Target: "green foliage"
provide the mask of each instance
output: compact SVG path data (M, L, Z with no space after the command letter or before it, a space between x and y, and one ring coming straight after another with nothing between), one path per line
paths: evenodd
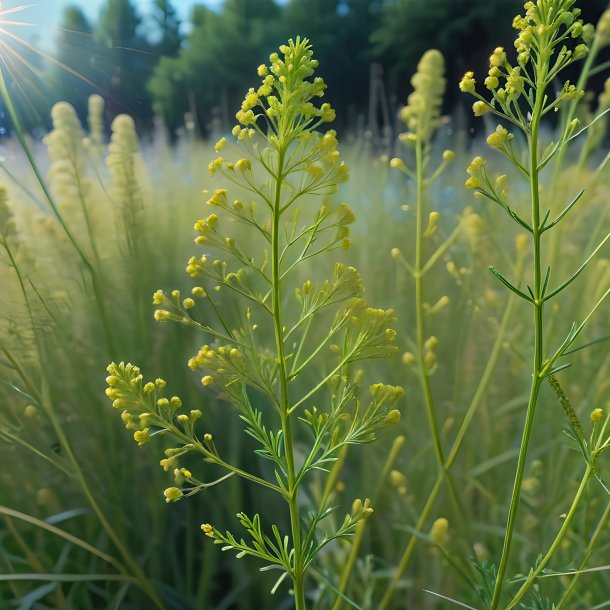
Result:
M309 506L310 519L301 517L303 491L314 475L331 470L346 447L373 442L380 430L401 420L396 404L404 392L400 387L372 384L364 396L360 374L353 371L355 362L390 356L395 350L394 312L368 308L357 270L336 263L332 279L318 284L308 280L299 287L302 262L349 245L349 225L356 219L346 203L335 208L331 196L347 178L347 168L340 159L334 130L319 135L315 128L334 119L335 112L327 102L316 107L314 99L323 96L326 85L319 76L309 80L318 66L307 40L296 39L269 56L270 65L259 65L260 87L249 89L237 115L233 146L222 137L215 149L232 157L219 156L208 165L211 175L219 174L252 199L248 211L239 198L230 203L227 188L216 188L207 204L224 212L221 220L215 213L195 223L196 242L228 258L208 262L209 254L189 259L186 272L204 283L192 289L194 298L210 300L215 317L201 310L193 298L181 299L179 290L168 296L158 290L153 297L158 321L173 320L198 329L217 341L213 346L205 345L188 362L190 369L203 372L202 385L213 388L233 406L246 426L246 434L259 444L254 454L272 463L273 474L258 476L248 467L230 464L222 457L210 432L197 432L200 409L178 414L182 402L178 397L164 398L158 393L166 383L162 380L144 383L138 367L110 364L107 393L140 446L158 436L170 436L178 445L166 450L165 469L190 452L200 453L203 460L279 494L289 507L291 535L281 534L278 525L271 525L272 535L265 533L258 513L251 517L240 511L238 518L250 540L238 538L207 523L202 525L203 532L226 550L259 558L281 572L273 592L287 576L292 581L297 609L305 609L305 578L317 555L333 540L348 538L372 511L368 501L354 503L351 513L332 531L325 522L334 509L326 496ZM175 467L176 486L165 490L167 502L183 499L221 481L201 483L184 468ZM220 289L234 292L249 306L236 320L214 305L213 292ZM247 225L249 237L242 241L229 235L231 217ZM309 431L303 462L297 463L295 448L300 428ZM325 368L313 367L316 357L330 345L335 356ZM275 343L263 344L258 338L265 327ZM313 196L323 197L312 216L307 207L315 205ZM324 318L331 319L326 331L321 330Z
M474 112L493 120L495 110L522 121L529 132L506 119L488 125L492 154L481 157L485 142L468 142L458 123L442 117L442 61L437 50L424 55L401 117L407 129L396 143L400 156L377 156L366 137L355 136L338 157L337 134L312 126L333 116L333 109L306 97L322 90L320 82L294 83L289 107L269 66L260 66L262 83L247 93L233 134L216 143L179 136L173 148L158 140L139 143L130 117L117 117L104 144L106 126L103 98L89 101L88 134L69 105L60 103L51 113L54 130L33 152L20 130L28 161L8 143L3 161L7 189L0 189L0 607L264 609L294 606L290 578L305 574L306 607L335 610L452 606L490 610L497 587L503 589L498 608L589 610L606 600L610 584L604 553L608 543L608 158L605 155L605 101L579 97L593 75L604 70L608 18L599 26L584 62L575 62L560 77L580 71L579 83L545 91L551 111L539 122L539 147L530 147L535 113L528 114L527 83L506 108L487 90ZM518 487L519 505L504 577L498 575L528 387L535 378L532 355L532 311L536 308L535 230L540 232L544 357L527 457ZM123 356L151 373L148 384L132 366L112 367L108 392L131 434L126 434L103 398L103 367L110 359ZM393 350L393 315L363 306L367 294L398 312L397 341L403 358L369 360L361 373L361 359ZM497 93L525 73L513 74L514 61L474 88L488 86ZM533 222L531 149L538 150L540 222ZM151 320L149 294L159 286L176 286L176 291L156 291L157 318L184 325L172 332ZM400 422L392 404L402 392L396 387L369 383L378 377L406 387L407 405ZM278 181L280 133L295 132ZM201 172L208 164L219 184L202 184ZM194 212L207 185L208 212ZM280 221L274 232L277 185L280 183ZM281 286L271 291L275 257ZM577 116L582 124L566 139L566 129ZM380 428L396 423L393 443ZM364 450L357 446L383 434L381 441ZM490 61L497 64L503 50L495 50Z

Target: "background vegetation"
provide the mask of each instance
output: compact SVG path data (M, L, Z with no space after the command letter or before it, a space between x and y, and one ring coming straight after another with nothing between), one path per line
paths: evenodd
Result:
M192 225L201 216L209 181L204 171L215 155L212 142L197 133L224 132L258 65L288 32L310 35L343 127L340 148L352 175L334 199L348 202L357 215L350 251L336 256L359 267L371 303L396 309L401 355L415 350L414 282L390 251L397 246L408 261L414 257L415 181L391 170L388 158L403 145L384 129L383 107L369 115L370 63L377 60L384 67L388 122L396 122L393 106L403 105L417 58L433 41L448 54L447 113L463 68L479 66L509 31L496 29L518 12L517 2L467 2L459 14L450 12L461 2L315 2L293 0L283 7L261 1L228 0L219 15L199 6L193 12L193 31L182 41L171 5L156 2L162 41L152 42L128 1L111 1L96 24L89 24L77 8L66 12L66 30L79 28L87 37L64 32L56 53L105 93L106 107L87 101L91 86L45 63L48 81L36 113L28 113L29 127L46 123L52 130L45 140L30 143L41 181L15 141L7 140L2 165L5 187L0 192L0 568L0 608L119 609L289 609L293 602L285 587L269 596L274 577L219 551L198 529L204 520L221 528L236 512L263 504L276 515L282 506L234 478L187 501L165 504L162 491L174 481L157 463L158 451L136 446L104 396L106 364L112 359L136 362L152 377L163 376L187 404L203 408L221 451L237 463L250 461L253 446L244 440L241 421L184 366L200 345L188 330L157 325L152 318L152 293L159 288L190 292L193 283L180 271L194 252ZM426 326L431 337L430 375L443 447L448 454L466 413L474 406L473 420L451 472L461 497L459 504L444 485L421 531L409 568L399 580L396 608L445 609L448 603L423 591L429 589L480 607L473 557L481 563L499 557L527 393L531 344L526 305L504 291L487 269L492 264L519 278L529 253L516 230L506 229L503 209L475 199L464 187L465 167L485 146L473 137L459 109L443 123L428 154L438 164L448 147L456 152L452 163L428 190L425 206L440 213L424 247L429 255L452 238L425 279ZM402 421L374 449L350 452L331 492L335 504L347 508L355 497L373 497L375 512L362 533L360 555L349 582L339 582L352 548L344 542L329 547L308 587L312 609L354 607L335 601L338 586L363 609L377 609L438 475L416 367L408 356L369 366L370 374L406 388ZM527 467L510 576L526 571L557 530L583 467L562 431L567 421L554 393L544 385ZM590 137L579 142L560 170L545 177L544 192L565 192L568 200L586 186L577 217L559 225L552 245L553 273L565 277L608 229L608 176L605 120L600 119ZM608 495L592 484L552 570L578 567L596 536L589 564L601 570L580 576L569 609L605 608L608 601ZM608 405L609 311L605 304L585 334L592 346L573 355L574 368L561 373L561 381L587 431L590 411ZM574 320L581 320L610 283L610 259L606 248L549 313L548 330L562 339ZM542 602L527 601L537 610L572 586L572 577L550 575L540 581ZM577 109L583 123L607 107L609 99L592 95ZM526 214L529 201L525 187L512 190L515 211ZM503 159L489 155L489 174L516 173ZM156 111L176 136L172 146L153 125ZM588 2L585 12L594 20L608 2ZM64 104L49 112L53 99L71 100L81 121ZM135 121L111 118L123 111L133 112ZM493 132L496 122L484 117L486 132ZM545 138L553 137L554 123L545 124ZM315 480L306 493L322 493ZM306 273L316 278L321 270L312 266ZM11 91L20 99L16 80Z
M482 69L490 50L499 45L512 46L511 18L521 9L519 0L351 0L289 0L278 5L274 0L225 0L218 13L199 3L193 7L189 22L181 25L175 10L175 0L153 0L145 16L140 13L134 0L108 0L95 21L90 21L78 4L65 9L52 55L59 62L70 67L79 77L25 50L42 77L34 82L36 93L22 91L17 78L11 91L20 102L30 128L49 127L48 104L65 99L75 106L81 118L86 116L86 99L92 93L100 93L107 100L107 120L124 111L134 116L140 130L151 132L154 114L161 118L172 136L187 123L201 135L232 126L234 112L249 85L252 72L277 46L279 41L299 34L315 41L321 76L334 84L327 97L338 111L338 128L367 129L375 135L396 127L396 113L407 97L408 81L419 58L432 44L446 56L448 81L454 82L468 69ZM590 0L582 5L584 22L597 22L606 5L605 0ZM463 102L451 88L446 99L447 112ZM13 70L18 76L22 69L13 61Z

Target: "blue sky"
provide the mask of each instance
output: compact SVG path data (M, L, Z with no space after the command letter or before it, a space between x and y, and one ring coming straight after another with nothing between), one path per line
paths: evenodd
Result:
M93 19L99 14L100 7L104 4L104 0L0 0L1 5L3 10L26 5L28 8L16 14L7 16L6 19L26 22L33 25L19 28L19 35L31 40L36 38L39 43L47 44L53 40L53 28L59 24L64 7L71 5L80 6L87 16ZM196 0L174 0L173 4L183 20L187 20L192 6L196 3ZM145 14L152 3L148 0L132 0L133 5L137 7L141 14ZM199 3L203 3L213 8L217 8L223 0L198 0ZM17 29L14 25L13 32Z

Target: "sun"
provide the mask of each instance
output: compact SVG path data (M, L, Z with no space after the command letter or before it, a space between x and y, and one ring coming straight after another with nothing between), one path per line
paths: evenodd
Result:
M41 65L51 65L67 73L90 86L94 90L98 89L96 85L79 72L28 40L14 32L24 28L31 29L41 27L26 20L28 9L36 10L36 4L26 4L11 8L3 9L4 1L0 0L0 71L3 77L9 79L12 94L17 94L23 104L36 112L33 102L33 98L44 100L45 95L41 90L41 85L45 80Z

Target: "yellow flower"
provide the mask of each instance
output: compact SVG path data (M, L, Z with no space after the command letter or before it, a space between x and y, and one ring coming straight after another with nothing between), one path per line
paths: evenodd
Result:
M446 546L449 540L449 535L448 531L449 527L449 521L445 518L440 518L435 520L432 526L430 533L430 537L435 544L440 547Z
M475 118L483 115L490 111L490 107L486 102L480 101L475 101L472 108Z
M479 179L478 179L474 177L471 177L466 180L465 184L466 188L472 190L477 189L482 187L482 184Z
M471 175L480 169L484 166L485 161L482 157L478 156L474 158L473 159L467 169L467 173L471 174Z
M213 526L207 523L205 523L201 525L201 529L206 536L213 538L214 536L214 530Z
M600 423L604 418L604 413L603 409L599 408L595 408L591 413L590 418L593 425Z
M183 496L183 491L175 487L169 487L163 491L167 503L172 502L177 500Z
M504 51L503 47L497 47L494 51L490 58L490 67L499 67L503 65L506 61L506 54Z
M460 82L459 87L462 92L470 93L474 93L475 89L476 81L474 77L474 73L471 71L465 73Z
M498 125L495 132L489 135L487 139L487 143L494 148L502 148L511 137L507 129L500 125Z
M151 437L148 432L149 428L144 428L146 429L136 431L133 436L135 441L141 446L150 441Z

